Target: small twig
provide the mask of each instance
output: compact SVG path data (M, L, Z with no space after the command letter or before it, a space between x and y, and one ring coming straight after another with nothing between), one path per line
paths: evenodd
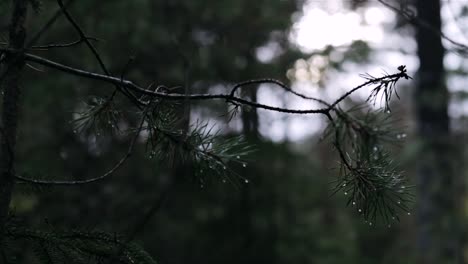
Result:
M51 28L52 26L62 14L62 10L60 7L55 13L47 22L30 40L25 46L26 47L30 47L34 45L47 31L47 30ZM70 0L66 2L64 6L67 7L75 0Z
M109 170L105 173L97 177L92 178L84 180L68 181L41 180L27 178L17 175L15 176L17 179L26 183L34 184L38 185L71 186L87 184L96 182L104 179L111 175L121 167L125 162L132 154L135 143L138 137L144 123L145 117L144 113L139 126L136 132L130 143L129 147L126 154Z
M57 0L57 2L65 16L70 23L79 35L80 37L91 51L98 62L100 66L103 71L107 76L111 76L99 54L94 46L89 40L86 36L81 28L67 10L62 0ZM141 103L138 98L129 91L124 87L122 87L118 84L114 84L116 89L119 90L138 106L142 104ZM111 98L108 100L112 100L112 96Z
M335 123L333 118L329 112L328 111L325 115L329 120L332 125L335 129L335 135L334 144L339 154L340 158L345 165L349 170L352 170L354 168L349 164L348 160L345 155L343 150L342 149L340 144L338 131L336 123Z
M291 93L301 98L318 102L325 105L325 106L329 106L329 104L325 101L321 99L307 96L295 91L287 85L282 82L278 80L269 78L264 78L266 79L261 79L249 80L244 82L238 83L232 88L230 95L234 96L237 89L241 87L246 86L253 84L265 84L269 83L274 84L282 88L286 91Z
M94 41L98 41L98 39L93 37L88 37L84 38L81 38L78 40L68 43L54 44L41 45L35 46L33 46L29 49L36 50L48 50L54 48L65 48L74 46L79 44L85 41L85 39L93 40Z
M468 46L452 39L445 34L441 31L433 27L429 22L418 17L414 14L408 10L401 9L390 4L383 0L376 0L383 5L390 9L399 14L404 18L410 23L419 27L424 28L446 40L455 46L457 51L462 54L466 55L468 52Z

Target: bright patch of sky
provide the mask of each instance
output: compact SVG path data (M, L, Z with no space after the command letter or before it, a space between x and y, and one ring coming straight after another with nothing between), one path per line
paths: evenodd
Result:
M303 7L304 16L293 26L292 40L300 46L302 50L308 52L319 49L324 49L327 45L338 46L348 45L357 40L362 40L376 44L382 42L384 35L384 31L382 24L394 21L394 14L384 9L376 7L371 7L360 11L361 14L343 9L340 11L331 13L324 9L316 6L312 0Z
M403 34L394 28L396 16L394 12L376 1L367 6L352 11L345 7L343 0L316 1L310 0L303 6L303 14L292 27L291 42L296 44L305 52L312 52L324 49L327 45L346 49L353 41L362 40L368 43L373 50L370 63L360 64L348 62L343 64L345 72L327 71L326 89L318 88L318 80L322 77L319 69L327 66L327 60L323 57L315 55L311 58L299 61L296 65L293 75L296 81L292 86L293 89L306 95L320 97L331 102L346 91L362 83L363 79L358 76L362 73L369 73L375 76L379 76L385 72L394 72L399 65L406 64L409 75L414 76L420 62L415 55L417 48L414 38L411 34ZM285 140L298 141L323 130L323 124L318 116L308 116L286 115L264 111L260 111L260 130L261 134L275 141L281 141ZM443 32L450 38L464 44L468 44L468 17L461 19L460 14L462 8L468 6L468 0L460 0L452 1L441 1L442 6L441 13L443 21ZM260 89L258 97L262 103L288 107L296 109L310 109L320 107L311 102L278 91L277 87L265 86ZM468 62L462 57L453 53L447 53L444 62L445 67L449 70L463 69L468 70ZM464 75L447 79L449 88L453 91L467 90L466 84L468 80ZM452 103L449 110L450 115L455 118L464 115L468 115L468 103L458 104ZM267 47L258 54L267 61L271 59L271 55L275 53L274 46L270 53ZM355 93L354 98L362 100L366 99L371 88ZM329 59L338 62L342 60L340 53L332 53ZM445 40L443 41L445 48L453 48L452 44Z
M303 52L312 52L322 50L330 45L345 50L353 41L360 40L367 42L372 48L388 46L392 49L388 52L376 53L370 64L358 65L351 63L343 64L345 72L327 71L329 60L341 62L344 56L339 52L333 52L329 59L319 55L315 55L308 59L298 61L292 74L296 81L291 88L305 95L322 98L328 101L338 98L343 92L363 82L360 73L369 72L376 75L382 74L382 69L390 71L402 64L407 64L410 71L417 68L417 62L414 57L402 55L396 48L396 43L402 41L398 34L390 34L386 32L385 27L391 26L395 19L395 13L381 6L374 5L352 11L345 7L341 0L332 0L328 1L310 1L303 6L303 15L292 27L290 41L298 45ZM319 115L286 115L264 111L260 111L260 130L261 134L275 141L281 141L285 140L296 141L301 140L322 131L325 125ZM277 87L266 86L259 90L258 98L265 104L281 105L292 109L310 109L321 108L317 103L305 100L283 92L277 93ZM319 88L319 82L324 74L320 69L325 70L328 77L325 84L326 88ZM370 91L362 91L355 96L361 99L365 99ZM414 49L414 43L409 46ZM268 54L264 50L262 54Z
M296 80L290 87L294 90L305 95L321 98L331 103L348 90L364 82L358 74L367 73L380 77L384 72L394 73L399 65L406 65L410 76L414 76L419 64L416 54L417 46L411 33L403 33L394 27L396 16L394 12L376 1L370 1L371 4L353 11L344 6L343 0L330 0L324 1L310 0L303 6L303 16L298 18L292 26L290 41L307 53L317 52L331 45L336 49L327 57L316 54L297 61L294 67L287 72L287 76ZM273 112L259 109L259 130L261 135L279 143L285 140L297 142L322 132L324 128L323 116L317 115L295 115ZM443 33L459 43L468 44L468 16L460 19L460 13L463 7L468 5L468 0L441 1L442 5ZM257 98L259 103L293 109L316 109L321 107L319 104L299 98L273 85L262 85L258 91ZM347 61L343 62L343 52L356 40L365 41L372 49L370 62L359 64ZM443 62L447 70L468 70L468 61L454 52L447 52ZM257 57L261 63L269 63L283 50L273 42L257 49ZM468 91L467 83L468 79L464 74L447 78L448 88L453 92ZM468 116L468 103L461 101L451 103L448 113L454 118ZM238 115L228 125L230 131L241 131L242 123ZM353 100L366 100L371 88L358 91L353 96ZM332 70L329 66L331 62L342 63L343 71ZM209 92L220 93L225 92L225 87L215 87ZM444 40L444 46L450 50L454 45ZM192 116L192 120L204 113L197 113ZM414 85L405 81L406 89ZM218 121L227 118L218 116Z

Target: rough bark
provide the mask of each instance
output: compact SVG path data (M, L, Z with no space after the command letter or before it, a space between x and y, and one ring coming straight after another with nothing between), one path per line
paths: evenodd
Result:
M443 64L444 50L439 36L429 29L424 27L417 27L417 34L418 54L420 62L420 67L418 73L418 82L414 98L416 109L417 131L423 146L419 160L417 182L419 198L417 204L417 242L419 263L459 263L459 246L456 203L457 189L453 164L455 156L450 130L448 111L449 96L444 81L444 68ZM420 20L428 22L433 29L441 31L440 0L417 0L417 13Z
M14 0L12 5L13 7L12 12L11 23L9 27L9 47L19 51L6 55L2 64L2 68L1 77L3 78L1 87L3 94L3 101L0 149L0 241L3 241L3 231L8 212L14 182L15 170L15 151L19 101L20 91L20 84L24 63L22 52L26 34L26 31L24 26L26 18L28 1L24 0Z

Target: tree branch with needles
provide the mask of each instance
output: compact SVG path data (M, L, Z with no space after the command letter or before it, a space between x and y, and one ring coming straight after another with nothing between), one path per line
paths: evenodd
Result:
M364 125L357 120L349 113L340 109L339 105L347 98L364 87L374 86L367 101L375 105L380 97L380 103L384 103L384 110L389 111L389 103L394 93L399 98L396 88L396 83L402 79L412 79L407 73L405 66L398 67L397 72L392 74L386 73L382 76L376 77L369 74L361 75L366 81L346 92L331 103L318 98L306 96L295 91L280 81L273 79L257 79L240 82L234 85L228 94L184 94L169 92L165 89L158 89L165 86L160 84L154 89L154 82L146 88L130 80L125 79L123 74L119 77L105 75L69 66L29 53L23 53L24 59L30 63L34 63L80 77L111 84L123 88L132 94L130 101L137 108L147 107L155 103L169 102L173 103L206 100L223 100L237 108L245 106L277 112L293 114L324 114L330 122L329 130L333 130L335 135L333 143L339 154L340 159L343 165L344 177L348 182L350 176L357 180L375 176L363 176L373 171L363 171L364 167L371 167L372 160L371 155L363 155L363 151L353 157L347 152L348 144L344 143L351 136L355 138L359 136L361 142L355 142L351 147L355 153L359 145L370 146L365 141L379 141L380 139L374 131L370 131L368 126ZM267 84L274 85L301 98L318 102L323 108L299 109L293 109L264 104L249 100L236 95L236 91L240 88L254 84ZM369 194L364 194L363 190L359 190L360 196L360 202L363 206L359 209L364 215L366 219L376 219L376 207L368 204L376 202L368 198ZM171 135L170 129L162 130L155 125L158 134L164 135L173 143L182 143L182 145L188 146L179 135ZM214 159L214 163L224 168L228 162L222 161L224 160L211 153L204 156ZM1 51L8 53L20 52L2 47ZM394 208L384 214L392 216L396 214ZM349 129L344 135L340 135L344 129L338 123ZM366 186L376 190L376 184L370 184ZM388 155L379 155L388 160ZM82 182L85 183L93 182L94 180ZM190 149L197 149L196 145ZM97 177L96 179L102 179L105 177ZM65 185L64 181L59 184ZM393 182L391 186L396 187ZM110 101L105 101L105 105Z

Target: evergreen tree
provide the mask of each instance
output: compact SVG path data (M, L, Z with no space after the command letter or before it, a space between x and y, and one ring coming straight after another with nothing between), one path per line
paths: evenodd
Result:
M173 49L178 52L185 70L182 74L160 64L159 76L155 82L143 86L144 78L128 71L140 66L124 59L110 69L104 61L105 53L95 49L94 38L88 36L64 3L58 0L59 10L36 35L26 38L28 32L26 20L30 3L34 9L40 8L36 1L11 1L9 35L7 41L1 48L2 56L1 82L3 92L1 158L0 220L3 261L7 263L18 253L13 246L28 242L36 248L33 262L54 263L70 259L85 263L117 260L124 263L151 263L155 261L132 241L162 204L171 186L164 186L159 190L162 194L149 208L126 237L101 232L51 229L41 231L18 222L8 214L14 183L40 187L67 186L76 187L110 180L112 175L125 164L130 156L138 151L145 152L148 158L161 160L170 170L183 165L201 186L211 177L242 183L249 180L237 174L236 167L245 167L244 156L251 153L251 147L240 137L227 137L218 135L204 122L196 122L175 130L183 108L194 102L208 102L219 100L230 106L232 115L252 109L262 109L293 114L321 114L330 121L326 132L338 154L341 165L341 174L335 186L335 192L342 192L349 197L348 203L372 225L377 221L391 222L402 210L406 214L409 197L402 174L391 162L391 157L386 150L386 143L396 138L387 114L383 111L377 113L360 109L341 109L341 103L352 93L364 87L373 86L369 101L384 100L384 111L396 90L396 83L401 79L409 79L404 66L400 66L394 73L381 76L364 75L365 81L332 102L326 102L318 98L310 98L296 92L277 79L227 80L227 92L214 94L205 89L209 80L222 79L230 72L241 71L255 60L250 45L246 46L239 60L233 64L223 61L222 52L212 54L202 49L199 54L209 54L227 68L195 67L206 70L192 72L190 46L184 39L188 36L195 36L191 41L208 42L212 39L226 41L230 44L244 46L223 35L224 27L232 26L228 20L215 31L206 31L202 20L198 29L192 25L177 25L173 38L163 35L167 44L156 48L158 57L150 59L174 63L174 56L163 57ZM56 70L85 79L107 84L107 91L94 91L90 98L78 104L72 121L77 139L83 141L82 148L86 148L91 156L83 161L85 166L101 149L96 142L112 136L124 138L128 143L127 149L114 166L98 176L86 177L75 175L67 179L60 175L44 178L32 168L29 175L25 175L21 160L15 160L18 117L19 107L25 104L19 98L25 65L35 68L39 66ZM258 103L255 99L255 92L238 93L243 89L260 84L270 84L308 100L317 102L322 106L316 109L296 110ZM64 56L74 57L68 49L83 45L97 63L99 69L86 70L63 64L37 54L43 50L51 51L65 47ZM61 14L68 26L66 30L73 29L79 39L73 42L44 45L35 43L44 33L52 30L54 22ZM161 6L154 7L156 2L149 1L140 6L143 10L162 10L168 13L185 11L184 7L200 8L199 15L205 11L195 3L170 3L163 1ZM256 9L248 9L246 1L229 9L224 15L232 14L237 7L241 19L243 14L254 16L261 12ZM292 7L279 0L278 5L262 11L272 17L277 10L290 12ZM255 40L254 47L262 45L269 36L262 36L260 31L252 30L247 38ZM153 14L134 16L139 19L161 19ZM170 23L163 20L158 24L160 30L170 29ZM275 67L265 67L265 72L276 76ZM255 131L255 115L243 123L253 123L251 131ZM100 3L101 10L112 10L104 3ZM285 21L275 21L270 30ZM177 184L186 179L170 179ZM130 3L122 1L122 10ZM126 38L117 35L115 42ZM228 5L215 0L213 4ZM206 17L218 15L207 12ZM254 251L246 256L254 257ZM145 45L149 50L155 46ZM287 56L284 60L295 58Z

